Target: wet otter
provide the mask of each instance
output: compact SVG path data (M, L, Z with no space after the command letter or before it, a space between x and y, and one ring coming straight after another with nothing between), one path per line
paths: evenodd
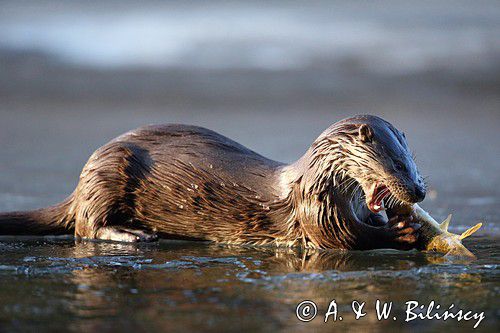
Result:
M76 237L130 242L155 240L158 236L166 238L205 240L235 244L298 246L321 248L361 249L387 248L408 249L415 246L419 225L411 221L411 217L398 216L389 209L399 203L416 203L425 198L425 186L409 150L405 136L389 123L378 117L366 115L353 117L335 123L319 136L301 159L289 165L270 160L219 134L200 127L181 125L157 125L143 127L123 134L97 150L90 158L83 169L77 188L67 199L58 205L29 212L0 213L0 235L63 234L73 232Z

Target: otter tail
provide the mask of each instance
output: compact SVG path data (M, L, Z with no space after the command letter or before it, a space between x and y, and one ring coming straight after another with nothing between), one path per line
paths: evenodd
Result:
M72 200L72 195L69 198L57 205L31 211L12 212L0 213L0 235L56 235L71 234L74 230L74 219L69 215L69 210Z

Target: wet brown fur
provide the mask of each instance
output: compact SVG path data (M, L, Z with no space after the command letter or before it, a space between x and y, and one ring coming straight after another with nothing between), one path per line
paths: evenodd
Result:
M107 227L152 232L164 238L204 240L236 244L301 246L323 248L365 249L387 247L388 239L382 229L362 223L350 212L349 200L334 183L335 174L329 168L326 144L332 138L323 134L293 167L270 160L215 132L200 127L181 125L158 125L143 127L120 136L94 152L84 167L77 187L67 200L55 206L31 212L0 213L0 234L58 234L74 232L75 236L85 238L102 238ZM283 195L282 172L289 172L288 192ZM356 123L349 130L359 127Z

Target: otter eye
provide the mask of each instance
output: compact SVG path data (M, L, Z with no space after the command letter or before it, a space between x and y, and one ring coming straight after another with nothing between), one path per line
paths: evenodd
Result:
M395 164L395 168L399 171L404 172L406 171L406 167L402 162L398 161L396 161Z

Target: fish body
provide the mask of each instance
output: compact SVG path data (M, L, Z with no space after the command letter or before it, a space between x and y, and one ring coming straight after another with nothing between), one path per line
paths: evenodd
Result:
M421 224L418 249L424 251L430 251L442 253L450 256L454 256L475 258L475 255L471 252L462 244L462 240L476 232L482 225L482 223L477 224L461 234L455 234L448 231L449 224L451 220L451 214L441 223L439 223L427 212L417 204L409 206L401 207L400 213L404 213L413 216L413 220Z

